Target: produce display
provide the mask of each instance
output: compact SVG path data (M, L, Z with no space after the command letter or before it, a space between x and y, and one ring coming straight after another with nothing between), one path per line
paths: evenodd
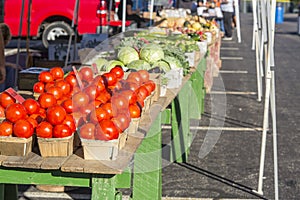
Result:
M91 66L83 66L65 75L61 67L54 67L47 71L40 72L38 79L33 88L37 98L28 98L22 102L17 102L15 98L5 91L0 94L0 116L3 120L0 124L0 136L11 137L29 138L34 134L39 138L66 138L73 135L77 131L81 139L100 140L105 141L117 139L129 126L132 119L140 118L144 107L146 98L152 95L156 86L154 82L150 80L148 71L144 70L140 70L127 74L125 79L122 67L117 65L108 72L101 74L95 73Z

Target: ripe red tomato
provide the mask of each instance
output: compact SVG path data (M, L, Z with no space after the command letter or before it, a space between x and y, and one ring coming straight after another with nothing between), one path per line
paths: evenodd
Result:
M76 127L74 119L72 115L71 114L67 114L65 119L62 124L65 124L69 126L73 134L76 130Z
M86 118L87 116L83 114L82 113L77 111L78 112L74 112L71 114L74 120L75 124L76 127L80 127L81 126L85 123L87 122L87 118Z
M47 118L46 117L46 109L45 109L41 107L40 108L38 112L39 116L43 119Z
M112 107L113 105L113 111L115 108L118 113L123 112L129 111L128 110L129 102L127 98L122 95L116 94L114 94L111 99Z
M90 114L94 109L95 111L95 107L93 103L89 103L87 106L83 107L80 108L80 112L86 115Z
M118 94L120 95L126 98L127 98L127 99L129 103L130 104L134 104L137 100L137 96L136 92L135 92L131 90L125 90L123 91L122 91Z
M88 139L95 139L95 134L94 136L95 130L95 125L92 123L87 123L83 125L80 127L80 131L79 134L81 138Z
M50 73L51 73L54 79L55 80L62 79L64 76L64 72L62 68L60 67L54 67L50 69Z
M70 74L67 75L64 79L64 80L70 84L71 88L76 87L74 86L78 86L77 80L75 75L70 73Z
M47 90L55 85L55 82L53 81L51 82L45 83L45 87L44 90L47 91Z
M131 121L131 118L129 114L121 113L119 115L111 119L111 120L115 125L116 127L120 129L119 133L120 132L124 132L123 131L128 128Z
M26 119L29 123L30 122L34 129L36 128L38 124L37 120L31 117L27 117Z
M43 93L45 90L45 84L42 82L36 82L33 87L33 91L36 93Z
M128 76L126 80L129 82L134 82L138 84L139 85L143 84L142 83L142 79L139 73L137 72L131 72Z
M25 108L26 110L29 115L38 113L39 111L40 106L39 102L34 99L30 98L27 98L22 104Z
M56 138L62 138L70 136L73 134L71 130L68 125L64 124L57 124L59 125L55 125L53 129L53 137Z
M129 90L136 91L139 87L139 85L135 82L125 82L123 89L124 88Z
M137 105L139 104L134 103L136 104L133 104L129 105L129 110L131 119L132 118L139 118L141 115L141 108Z
M94 74L92 68L87 66L83 66L85 67L81 67L78 74L79 74L79 76L83 82L84 81L91 82L93 79Z
M102 108L106 111L107 111L109 118L112 118L113 117L113 113L112 106L111 102L107 102L107 103L101 105Z
M13 97L6 92L2 92L1 94L0 92L0 101L1 107L2 105L5 109L9 104L15 103L16 101Z
M38 80L41 82L47 83L55 81L54 80L54 79L52 75L49 71L44 71L40 73L38 77Z
M107 86L112 86L116 84L117 82L117 78L116 74L108 72L106 73L105 73L102 75L105 82L106 84L107 82Z
M102 90L106 89L106 87L104 79L102 75L99 75L95 77L92 83L92 84L97 86L97 89L100 91L104 91Z
M67 113L66 113L65 109L61 106L56 104L56 105L51 106L47 109L46 113L46 117L47 121L51 123L52 125L56 125L60 124L65 120L66 116Z
M71 89L71 85L66 81L62 79L63 80L58 80L55 82L55 86L61 89L63 94L66 95L70 93Z
M0 123L0 136L11 136L13 133L13 123L12 123L8 121L4 121Z
M25 108L22 104L18 103L15 103L8 105L6 109L5 108L5 113L6 119L10 121L11 122L15 123L17 120L24 119L27 117L27 113Z
M16 121L13 126L13 133L16 137L27 138L31 137L33 135L34 131L34 129L31 123L25 119L20 119Z
M65 110L67 113L72 113L73 111L73 103L72 99L68 99L64 100L61 104L61 105Z
M80 91L80 92L77 93L73 95L72 99L73 103L73 108L74 110L78 110L82 107L84 107L88 105L89 101L89 96L85 93Z
M137 91L137 97L141 99L141 100L145 100L150 94L146 87L142 85L142 86L139 87Z
M84 91L89 97L90 101L94 100L100 93L100 89L95 85L91 84L92 85L88 85L85 89L84 87Z
M48 93L53 94L56 99L57 100L61 99L63 97L63 93L62 89L56 86L53 86L49 88L45 91Z
M4 107L0 105L0 118L5 118L5 108Z
M40 103L41 108L47 108L57 103L57 101L54 95L49 93L44 93L40 94L40 95L38 99L39 104Z
M110 73L114 73L118 79L122 79L124 76L124 72L121 66L118 65L116 66L110 70Z
M146 82L145 81L144 86L148 89L146 90L151 91L149 93L153 92L155 90L156 86L157 85L153 82L155 81L150 80Z
M37 137L46 138L52 138L53 134L53 128L52 124L48 123L50 122L44 121L40 123L39 123L37 127L36 128L36 133Z
M103 120L96 125L95 138L95 139L100 140L110 140L117 139L119 136L119 131L118 129L111 120Z
M100 94L96 97L96 101L97 100L99 101L103 104L107 102L111 99L111 95L110 94L107 90L104 90L100 92Z
M95 124L103 120L110 119L110 115L109 114L106 110L101 107L99 107L93 110L92 111L89 116L89 120L90 122Z
M147 70L139 70L138 72L141 78L141 82L143 83L148 81L149 79L150 74L149 73Z

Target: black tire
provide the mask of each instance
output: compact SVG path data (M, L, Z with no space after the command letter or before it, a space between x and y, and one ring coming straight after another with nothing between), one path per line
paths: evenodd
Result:
M47 25L46 26L44 30L42 36L42 40L43 44L47 49L49 45L49 41L54 41L60 36L68 36L72 34L73 34L74 31L72 29L70 25L65 22L61 21L55 21L57 22L53 22Z

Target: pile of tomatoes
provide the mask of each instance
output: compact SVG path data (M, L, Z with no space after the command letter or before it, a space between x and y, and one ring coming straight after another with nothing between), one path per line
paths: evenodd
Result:
M59 67L53 67L48 71L44 71L39 74L38 82L34 84L33 91L38 94L38 99L29 98L22 102L18 102L6 92L0 93L0 117L5 117L5 119L0 125L0 136L13 136L26 138L31 137L35 132L38 137L47 138L60 138L70 136L76 131L79 133L80 137L85 139L108 140L117 139L122 132L129 127L132 118L140 118L146 98L150 96L155 89L156 85L153 81L149 79L149 74L146 70L142 70L130 73L124 79L124 72L121 66L116 66L108 72L101 74L95 74L92 68L87 66L82 66L79 70L75 70L67 74Z

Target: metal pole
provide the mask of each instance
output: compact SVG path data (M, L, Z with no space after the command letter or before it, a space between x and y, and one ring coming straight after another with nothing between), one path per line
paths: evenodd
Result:
M18 35L18 42L17 49L16 66L20 66L19 65L20 53L21 37L23 21L24 10L25 4L25 0L22 0L22 4L20 16L20 21ZM15 81L14 86L17 91L17 87L18 73L18 67L17 67L15 71L16 71L15 74Z
M278 159L277 138L277 129L276 108L276 103L275 76L275 71L274 50L274 44L275 24L275 16L276 4L276 0L272 0L271 9L267 9L272 11L271 12L269 19L270 19L269 33L270 37L270 44L269 48L270 52L270 66L274 66L271 70L272 75L271 90L271 109L272 117L273 141L273 145L274 175L274 182L275 200L279 200L278 179ZM270 7L269 2L270 4L269 0L267 3L269 8Z
M75 3L73 14L72 23L72 25L71 25L75 33L73 34L76 34L76 29L75 24L77 24L78 17L78 13L79 1L81 0L76 0ZM72 37L73 35L72 33L69 37L68 46L66 58L65 63L65 67L67 66L69 58L70 50L72 41ZM74 44L74 48L76 47ZM76 51L75 49L72 50ZM75 21L76 19L76 23ZM74 28L75 26L75 30ZM76 41L75 42L76 44Z
M126 0L123 0L123 6L122 10L123 8L122 19L122 32L125 32L125 28L126 16Z
M150 26L152 26L153 13L154 1L155 0L151 0L150 9Z
M257 8L256 4L257 6L256 0L252 0L252 4L253 16L253 30L252 45L252 50L255 50L255 46L256 42L255 40L257 40L255 32L256 34L257 30L257 14L256 10Z
M235 9L236 19L236 23L237 33L238 43L241 43L241 34L240 19L239 8L239 4L238 0L236 0L234 1L235 5Z

